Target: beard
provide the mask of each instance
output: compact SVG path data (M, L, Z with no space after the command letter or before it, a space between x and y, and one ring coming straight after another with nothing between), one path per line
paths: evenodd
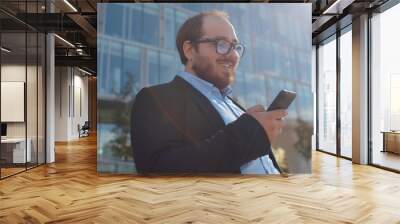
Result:
M227 72L226 70L222 71L218 71L218 69L215 64L211 63L207 57L198 56L198 60L194 60L198 63L193 63L192 65L192 69L196 74L198 77L211 83L221 90L228 86L229 85L234 82L235 76L236 75L235 68L229 69ZM217 61L229 61L226 59L224 60L221 59Z

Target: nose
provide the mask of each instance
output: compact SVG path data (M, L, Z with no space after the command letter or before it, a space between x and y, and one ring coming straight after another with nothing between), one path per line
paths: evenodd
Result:
M232 48L226 56L231 60L232 60L236 63L239 59L240 58L239 53L240 52L237 52L235 48Z
M239 61L240 57L238 51L237 53L236 49L232 48L230 52L227 54L229 55L227 55L229 59L235 62L235 64Z

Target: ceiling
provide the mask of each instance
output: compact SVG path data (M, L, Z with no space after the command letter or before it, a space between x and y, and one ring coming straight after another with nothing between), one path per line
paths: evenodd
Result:
M56 65L72 65L79 66L95 73L96 71L96 39L97 19L96 4L110 2L153 2L135 0L127 1L105 0L48 0L55 13L49 13L49 8L46 9L45 0L36 1L1 0L0 5L0 19L2 32L17 32L28 28L42 32L55 32L60 38L56 37ZM341 26L346 26L346 20L351 24L351 17L356 16L361 13L379 6L388 0L285 0L287 1L280 0L260 1L256 0L250 2L293 3L312 3L312 21L313 31L312 35L314 44L320 41L335 32L337 22L342 19ZM61 39L66 40L75 46L73 47ZM17 37L15 40L20 41Z

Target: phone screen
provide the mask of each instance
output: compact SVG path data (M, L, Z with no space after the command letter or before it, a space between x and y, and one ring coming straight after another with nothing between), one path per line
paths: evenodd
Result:
M280 109L287 109L296 97L296 92L291 91L287 90L283 89L285 90L281 90L277 96L275 98L268 108L267 111L277 110Z

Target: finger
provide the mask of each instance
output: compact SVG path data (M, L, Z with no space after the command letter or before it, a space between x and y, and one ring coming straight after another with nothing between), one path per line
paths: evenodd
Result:
M276 110L272 111L269 111L268 113L271 118L275 119L279 119L284 117L287 116L288 113L287 110Z
M247 109L246 111L249 112L260 112L265 111L265 110L264 106L260 105L257 105L253 106Z

